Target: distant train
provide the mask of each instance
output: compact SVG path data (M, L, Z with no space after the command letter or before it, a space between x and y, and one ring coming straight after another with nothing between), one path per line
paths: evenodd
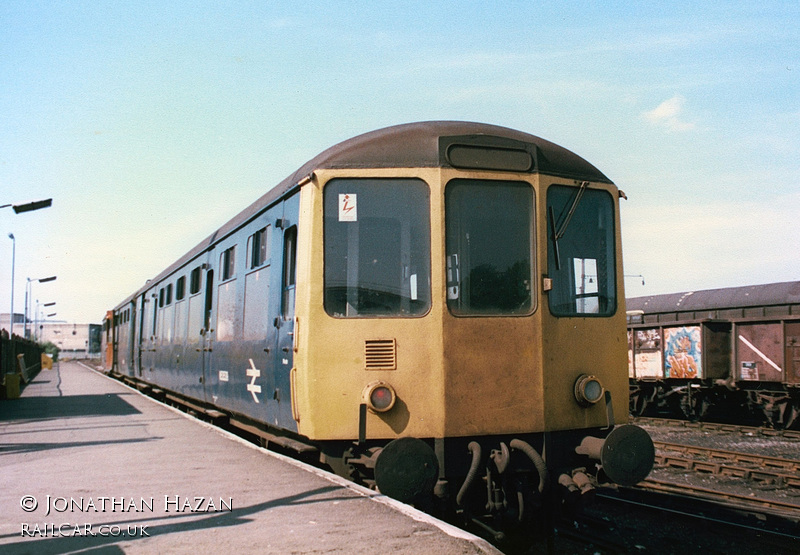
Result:
M547 521L549 512L601 481L634 484L649 474L654 458L653 444L644 430L624 423L628 420L628 387L625 371L625 315L618 201L621 193L600 171L570 151L532 135L493 125L455 122L426 122L390 127L347 140L318 155L109 312L106 324L107 369L258 435L269 444L306 454L337 472L402 501L447 510L499 537L505 528Z
M800 429L800 282L779 283L632 298L627 300L629 335L629 367L631 412L635 415L659 415L680 416L695 420L707 420Z

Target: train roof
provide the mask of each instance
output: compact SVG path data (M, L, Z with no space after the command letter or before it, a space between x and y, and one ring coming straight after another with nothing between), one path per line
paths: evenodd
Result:
M472 169L494 169L546 174L564 178L597 182L612 183L607 177L585 159L558 145L533 135L501 126L481 123L450 121L430 121L397 125L362 134L334 145L310 160L266 193L129 297L119 307L123 305L212 247L217 240L224 237L282 198L307 176L317 169L353 169L423 167L468 167ZM507 153L508 168L473 165L464 156L476 158L475 164L483 163L480 154L484 150ZM459 157L450 156L457 150Z
M294 182L316 169L414 167L438 167L443 166L462 167L448 156L447 149L455 145L474 148L487 147L501 150L527 152L533 156L532 164L525 171L593 181L610 182L608 178L583 158L560 146L533 135L501 126L479 123L451 121L431 121L405 124L385 128L363 134L344 141L326 150L308 162L287 180Z
M799 281L695 291L630 298L626 299L627 311L642 311L646 314L651 314L704 311L708 310L774 306L800 304L800 281Z

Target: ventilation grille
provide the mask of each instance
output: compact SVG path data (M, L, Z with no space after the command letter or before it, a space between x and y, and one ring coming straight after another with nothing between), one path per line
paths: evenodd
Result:
M380 340L365 340L365 357L367 370L396 370L396 343L395 339L382 339Z

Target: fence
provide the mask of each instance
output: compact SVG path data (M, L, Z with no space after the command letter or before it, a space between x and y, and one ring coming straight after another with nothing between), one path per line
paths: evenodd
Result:
M0 336L0 381L4 381L6 374L19 374L23 383L27 382L34 378L41 369L41 362L44 351L42 346L32 341L26 340L17 336L9 337L4 331Z

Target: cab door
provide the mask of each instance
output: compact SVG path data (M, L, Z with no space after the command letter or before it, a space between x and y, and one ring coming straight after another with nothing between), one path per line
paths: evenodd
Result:
M280 313L274 321L277 332L277 345L275 365L275 384L274 399L277 403L279 425L285 429L297 430L297 424L292 415L292 396L290 375L293 367L293 359L296 342L294 337L298 331L298 325L295 316L296 265L298 235L299 193L283 202L283 216L281 220L282 236L282 265L280 289Z
M196 351L201 352L199 384L202 384L202 394L207 402L216 402L214 395L210 392L207 385L212 369L213 343L214 343L215 331L212 326L212 316L214 304L214 269L212 268L205 271L205 286L203 296L203 326L200 331L200 340Z
M135 331L132 343L133 351L133 356L132 354L134 372L137 377L143 377L142 367L143 368L142 356L144 348L143 341L146 299L146 293L142 293L139 298L132 311L134 320L132 326Z
M139 346L139 363L143 376L149 381L155 380L157 384L160 376L152 374L155 368L156 346L155 336L156 332L156 321L158 309L158 299L156 293L156 289L152 289L145 292L142 297L141 335L138 342Z

